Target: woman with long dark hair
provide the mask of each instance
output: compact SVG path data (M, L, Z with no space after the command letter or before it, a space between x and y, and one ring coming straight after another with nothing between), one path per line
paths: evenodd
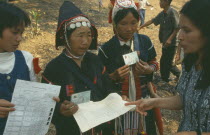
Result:
M137 105L137 109L140 113L145 114L145 110L153 108L162 108L175 110L178 109L178 110L183 109L183 115L178 131L177 135L185 134L189 135L193 134L204 135L210 133L210 70L210 19L206 16L210 16L210 0L201 0L203 1L195 0L191 0L185 4L181 10L180 23L179 22L180 30L179 34L180 46L184 49L185 57L183 63L183 69L181 77L177 85L177 90L179 93L179 95L173 97L163 98L150 99L146 100L141 100L134 102L126 104L128 105L135 104Z

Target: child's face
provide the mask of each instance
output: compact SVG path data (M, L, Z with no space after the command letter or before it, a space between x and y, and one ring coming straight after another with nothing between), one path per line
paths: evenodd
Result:
M121 19L118 23L116 27L116 30L119 36L126 41L132 38L134 33L135 33L138 27L138 23L139 21L134 17L132 13L128 13L127 16L125 16L122 20Z
M160 4L159 2L161 8L164 8L168 6L169 4L167 0L160 0Z
M13 52L17 49L19 45L21 40L22 40L22 34L24 31L24 25L19 25L21 26L10 28L5 28L2 33L2 37L0 37L0 53L5 52Z

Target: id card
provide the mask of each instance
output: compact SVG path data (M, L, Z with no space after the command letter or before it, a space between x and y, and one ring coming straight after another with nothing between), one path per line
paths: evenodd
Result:
M76 93L71 95L71 102L73 102L77 104L86 103L84 102L89 102L90 101L91 91L89 90L90 91L79 92L81 93Z
M126 65L132 65L136 63L137 62L139 62L139 58L137 52L138 51L136 51L123 55L123 58Z

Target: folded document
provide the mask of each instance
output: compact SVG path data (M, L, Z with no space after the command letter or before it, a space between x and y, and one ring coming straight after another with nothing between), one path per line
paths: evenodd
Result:
M104 100L97 102L88 102L77 105L79 106L79 110L74 114L74 116L79 126L81 131L84 132L88 131L88 130L101 124L116 118L134 108L135 108L135 105L126 106L124 105L127 101L122 100L122 97L116 93L110 93Z

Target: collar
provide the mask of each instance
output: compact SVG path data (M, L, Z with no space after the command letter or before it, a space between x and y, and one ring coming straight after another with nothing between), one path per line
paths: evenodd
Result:
M131 46L131 41L130 40L126 42L122 41L119 40L121 46L125 45L126 43L127 46Z
M163 13L169 14L172 9L170 5L168 9L166 12Z
M5 53L0 53L0 62L3 62L8 61L14 58L14 52L3 52Z

